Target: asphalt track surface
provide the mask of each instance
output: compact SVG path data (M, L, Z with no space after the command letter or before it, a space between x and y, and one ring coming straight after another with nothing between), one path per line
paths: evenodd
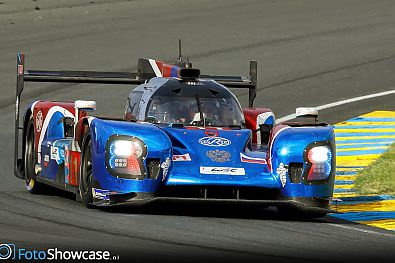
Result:
M322 1L313 0L235 1L175 1L74 1L21 1L1 0L0 5L0 140L1 144L0 165L0 243L10 243L33 249L56 247L63 249L106 249L130 262L147 261L224 261L295 262L354 262L370 261L383 262L392 259L395 243L393 232L335 219L329 216L319 220L303 221L282 220L274 209L251 206L199 206L159 204L144 208L125 208L113 210L87 209L68 195L54 191L44 195L29 195L25 189L22 181L14 177L12 172L13 130L16 51L26 51L28 68L43 69L118 70L134 70L139 56L174 61L177 55L177 38L184 38L183 52L204 73L237 75L248 73L248 60L258 60L259 72L259 89L256 106L271 107L279 118L292 113L297 106L316 106L358 96L395 89L395 1L346 0ZM123 111L126 95L132 87L58 84L28 84L24 94L25 103L38 98L57 100L94 99L98 104L97 114L119 116ZM390 95L340 106L322 111L321 120L334 123L375 110L395 110L395 95ZM243 104L247 101L246 92L236 91Z

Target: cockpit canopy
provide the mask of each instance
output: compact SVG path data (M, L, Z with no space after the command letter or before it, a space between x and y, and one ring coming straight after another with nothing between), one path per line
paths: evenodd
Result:
M201 97L197 95L194 97L184 97L164 96L160 95L154 97L148 106L146 117L156 123L181 123L186 126L190 125L195 126L212 126L219 127L244 126L244 119L239 106L235 99L231 97L225 98Z
M140 104L139 111L139 120L148 121L157 124L172 124L177 123L186 126L195 126L204 127L208 126L221 127L245 127L244 116L240 105L234 95L225 87L213 81L199 81L192 83L183 82L176 79L168 79L163 83L157 87L154 91L142 85L137 88L131 93L135 95L139 93L139 96L129 96L129 106L130 110L134 115L135 109L134 104ZM140 103L132 100L137 97ZM153 83L149 83L153 87Z

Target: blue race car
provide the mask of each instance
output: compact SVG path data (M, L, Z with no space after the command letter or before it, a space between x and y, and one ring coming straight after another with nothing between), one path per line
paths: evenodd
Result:
M15 176L25 180L26 188L32 193L41 193L48 185L75 193L77 198L87 206L109 206L121 204L142 204L160 200L182 200L190 202L257 203L266 206L276 206L280 212L307 217L321 217L330 212L329 206L333 193L335 169L335 135L331 125L314 121L275 124L274 115L270 109L253 107L257 80L257 62L250 61L250 77L216 76L203 75L182 57L173 65L150 59L138 59L138 72L49 71L24 70L25 55L20 53L17 60L16 120L15 125ZM19 122L19 104L25 82L63 82L105 84L126 84L137 85L126 98L126 113L120 118L100 118L88 114L97 107L95 101L56 102L48 101L34 101L25 111L23 121ZM249 107L244 109L229 88L246 88L249 92ZM317 118L318 113L314 108L297 108L297 116Z

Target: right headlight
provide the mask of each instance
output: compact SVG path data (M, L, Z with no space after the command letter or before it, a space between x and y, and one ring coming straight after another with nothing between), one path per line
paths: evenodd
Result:
M316 164L320 163L324 163L331 159L331 149L327 146L318 146L310 149L308 153L308 158L311 163L316 163Z

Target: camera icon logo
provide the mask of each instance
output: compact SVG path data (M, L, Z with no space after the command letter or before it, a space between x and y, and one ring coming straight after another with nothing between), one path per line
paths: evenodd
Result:
M15 259L15 245L13 244L0 244L0 260Z

